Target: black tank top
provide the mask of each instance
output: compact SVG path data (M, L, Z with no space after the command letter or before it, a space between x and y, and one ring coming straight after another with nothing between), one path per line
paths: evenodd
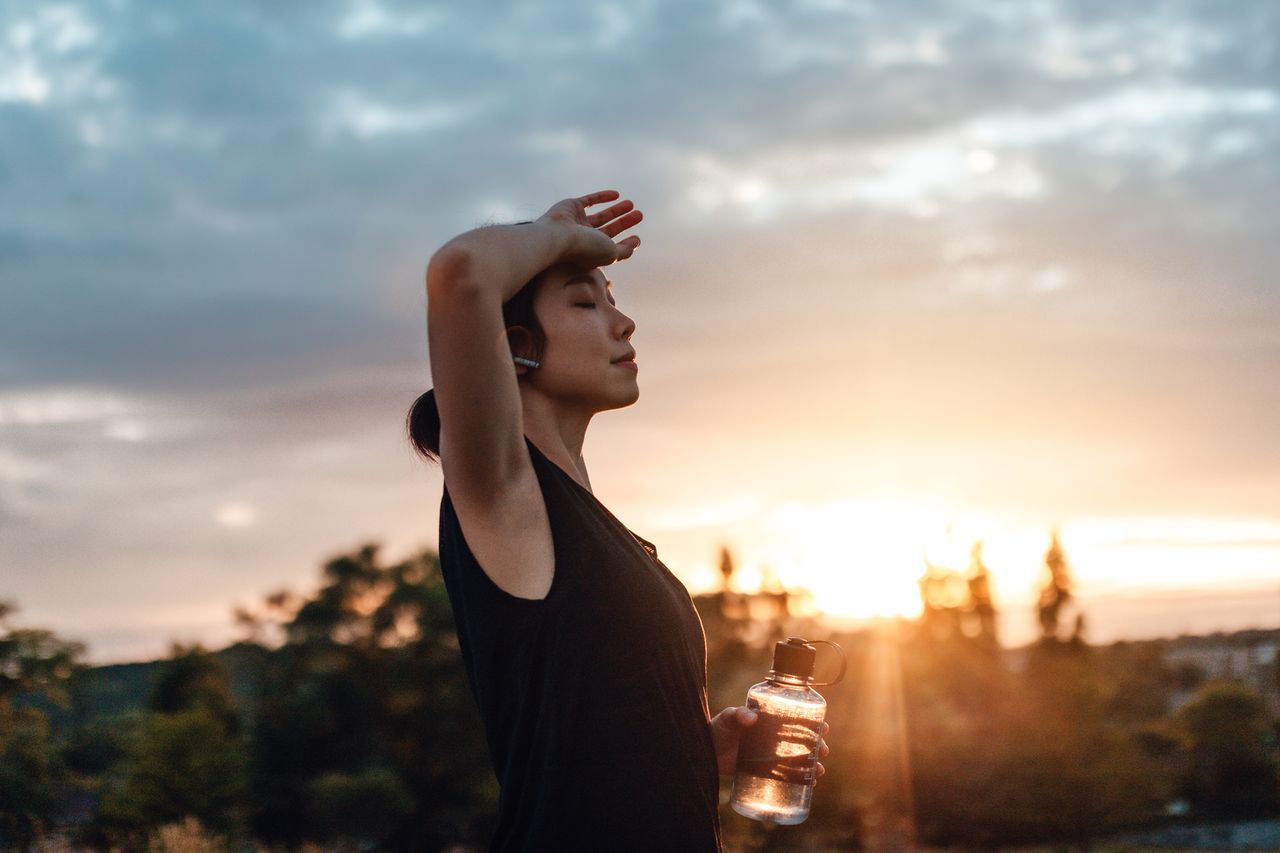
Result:
M630 532L596 497L525 438L549 515L555 558L554 579L545 599L522 599L502 591L483 571L465 541L446 486L441 501L439 550L444 581L452 604L462 657L479 710L501 792L491 851L719 851L718 776L706 691L706 653L703 627L686 588L658 558L655 546Z

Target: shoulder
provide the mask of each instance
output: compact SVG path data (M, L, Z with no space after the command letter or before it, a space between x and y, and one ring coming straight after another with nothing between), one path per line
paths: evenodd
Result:
M543 599L549 593L554 575L554 551L549 518L539 477L531 461L490 493L479 495L450 489L447 475L442 503L442 515L448 505L456 519L466 545L484 573L503 593L521 599Z

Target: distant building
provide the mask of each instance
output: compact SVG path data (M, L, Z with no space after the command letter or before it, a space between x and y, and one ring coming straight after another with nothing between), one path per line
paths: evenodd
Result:
M1254 690L1263 697L1273 717L1280 717L1280 630L1253 630L1227 634L1217 634L1201 637L1182 637L1168 642L1164 655L1165 662L1171 667L1193 666L1199 669L1206 679L1225 679L1238 682ZM1175 710L1190 701L1195 692L1192 688L1176 691L1170 711Z

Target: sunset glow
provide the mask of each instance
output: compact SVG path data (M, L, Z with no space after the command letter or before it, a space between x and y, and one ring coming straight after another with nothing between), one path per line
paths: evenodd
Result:
M817 506L785 505L771 514L763 528L764 539L758 546L761 561L774 566L783 585L809 590L818 609L833 615L863 618L880 616L915 615L920 609L916 581L922 570L921 556L928 547L929 531L939 529L942 516L937 510L888 502L844 501Z
M780 586L802 595L799 606L856 623L883 617L916 617L922 611L918 582L928 564L964 574L969 571L973 544L983 542L983 562L989 571L996 606L1023 612L1027 623L1044 576L1043 562L1054 524L960 510L905 498L847 499L810 503L785 503L769 509L756 500L745 499L688 511L686 520L699 530L720 529L736 560L732 586L743 593ZM1079 518L1056 525L1079 594L1084 597L1215 589L1256 589L1261 607L1268 601L1280 601L1280 525L1266 520L1185 518ZM709 589L719 584L718 569L708 561L687 577L692 588ZM676 514L666 515L662 527L675 526Z

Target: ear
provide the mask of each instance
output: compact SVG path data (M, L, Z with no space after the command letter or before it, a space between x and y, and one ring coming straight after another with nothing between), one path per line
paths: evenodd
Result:
M512 326L507 328L508 345L513 356L520 356L537 360L537 356L533 350L534 339L532 334L525 326ZM523 375L530 370L527 366L512 362L518 376Z

